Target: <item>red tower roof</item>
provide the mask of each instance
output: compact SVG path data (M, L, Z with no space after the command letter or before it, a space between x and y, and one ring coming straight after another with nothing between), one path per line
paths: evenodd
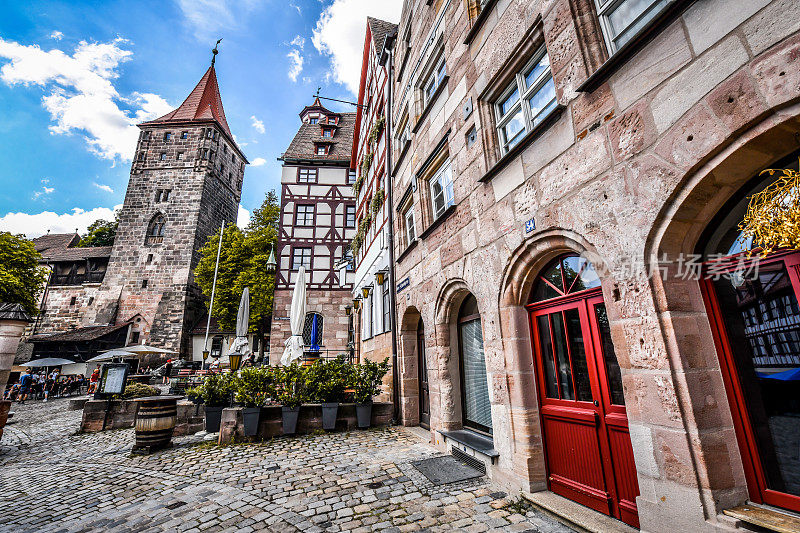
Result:
M141 125L153 125L167 123L200 122L215 121L229 138L233 140L225 115L214 66L212 64L191 93L179 107L163 116L153 120L142 123Z

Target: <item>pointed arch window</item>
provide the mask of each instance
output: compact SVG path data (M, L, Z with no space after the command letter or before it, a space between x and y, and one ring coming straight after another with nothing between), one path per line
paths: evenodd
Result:
M153 217L148 227L146 238L146 244L159 244L163 242L163 240L165 229L165 219L162 214L158 214Z

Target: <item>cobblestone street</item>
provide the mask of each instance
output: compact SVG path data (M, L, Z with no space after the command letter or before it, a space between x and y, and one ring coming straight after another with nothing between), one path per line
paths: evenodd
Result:
M263 444L217 447L194 436L178 439L172 449L149 456L132 456L133 429L77 435L81 411L68 411L66 399L48 403L34 402L15 407L14 423L8 426L0 444L0 531L207 531L303 531L307 533L326 531L410 531L429 530L567 532L571 530L492 486L485 478L436 487L413 467L410 462L439 454L405 427L274 440Z

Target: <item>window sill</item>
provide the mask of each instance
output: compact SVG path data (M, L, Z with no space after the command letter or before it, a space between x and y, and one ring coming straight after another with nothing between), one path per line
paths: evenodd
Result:
M578 92L592 92L605 82L623 65L634 55L640 51L662 31L677 18L692 4L695 0L674 0L673 4L668 7L659 15L641 30L628 42L620 48L611 56L575 90Z
M418 245L419 240L416 239L410 243L398 256L395 260L397 264L401 263L404 258L408 256L413 249Z
M466 35L464 42L468 46L477 34L487 18L497 0L488 0Z
M446 75L441 82L423 110L412 129L412 133L417 133L434 104L443 92L449 81L449 76Z
M444 221L450 217L456 210L457 204L455 204L450 206L434 221L419 235L418 240L423 240L429 236L435 229L442 225Z
M520 140L521 141L499 159L478 181L484 183L489 181L502 170L558 119L566 108L565 106L558 104L548 116Z

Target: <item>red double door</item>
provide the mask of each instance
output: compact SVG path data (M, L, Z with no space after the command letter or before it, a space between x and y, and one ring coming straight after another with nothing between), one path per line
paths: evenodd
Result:
M639 492L624 400L621 375L610 336L608 317L600 290L596 289L528 305L540 403L542 427L549 486L551 491L637 527L639 523L635 499Z

